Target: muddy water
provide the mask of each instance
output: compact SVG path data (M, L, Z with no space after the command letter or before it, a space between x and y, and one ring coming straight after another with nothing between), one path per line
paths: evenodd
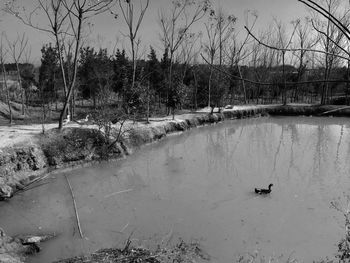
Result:
M56 231L60 234L56 239L43 244L43 251L29 262L50 262L58 259L91 252L102 247L121 246L130 234L136 243L151 246L154 242L175 243L180 236L186 240L198 239L215 262L230 262L241 253L258 251L262 255L291 256L307 263L325 256L332 256L336 250L336 244L342 236L343 219L341 214L330 208L330 202L348 192L350 187L350 119L340 118L289 118L268 118L234 121L192 130L179 136L172 136L156 144L148 145L125 160L78 170L67 173L75 194L84 237L83 241L79 236L72 201L65 177L61 174L53 175L46 184L16 196L12 201L0 204L0 225L10 234ZM254 187L266 186L270 183L274 184L272 194L265 197L253 194Z

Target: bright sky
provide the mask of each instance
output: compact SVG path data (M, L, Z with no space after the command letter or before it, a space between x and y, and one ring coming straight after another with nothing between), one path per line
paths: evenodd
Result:
M267 28L271 25L273 17L277 18L287 24L299 17L303 17L308 14L304 5L296 0L212 0L213 6L217 7L221 6L227 14L234 14L238 19L237 28L238 32L244 30L242 26L244 14L244 10L256 10L259 16L257 26L254 31ZM106 47L111 50L114 46L117 38L118 40L118 46L127 48L127 41L122 34L127 32L121 16L116 20L108 13L95 17L93 31L88 40L88 44ZM4 31L8 35L9 39L15 38L17 33L21 34L25 32L29 39L29 42L32 48L32 61L37 64L40 60L40 50L43 44L51 41L46 34L39 32L24 25L15 18L8 15L1 14L0 31ZM142 44L148 52L150 44L157 49L162 47L161 43L159 39L160 28L157 21L158 17L158 13L160 9L167 11L171 6L172 0L150 0L150 5L140 30L140 35L142 40ZM28 7L33 6L36 0L17 0L23 3ZM192 31L200 30L202 23L200 21ZM44 23L46 20L39 20Z

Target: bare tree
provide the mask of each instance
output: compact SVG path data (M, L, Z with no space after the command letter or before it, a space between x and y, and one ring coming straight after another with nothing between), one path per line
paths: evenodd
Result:
M210 13L209 20L205 25L207 40L207 42L202 46L204 46L204 50L208 57L210 68L210 73L208 81L208 107L211 107L211 89L213 74L213 69L214 61L218 48L219 41L218 40L218 29L217 24L213 22L215 19L213 16L215 15L215 11L211 11Z
M102 1L96 0L79 0L73 1L72 5L67 4L68 0L63 0L63 5L68 11L68 15L70 23L70 28L73 33L75 45L74 52L72 55L73 59L73 63L72 68L73 68L72 79L69 85L67 95L65 99L64 105L60 115L59 122L59 129L63 128L63 123L64 115L67 109L69 102L74 90L77 75L78 63L79 52L81 47L82 35L83 26L90 18L106 11L111 3L111 0L106 0Z
M193 108L194 106L194 111L196 111L198 107L197 95L198 95L198 71L197 67L198 61L195 57L193 65L191 69L193 75L194 81L194 103Z
M4 48L4 44L3 41L5 37L4 33L1 34L0 47L0 60L2 75L3 87L5 88L6 96L7 103L10 116L10 126L13 122L12 109L10 99L10 91L7 82L7 72L5 66L5 57L7 53Z
M132 77L131 90L133 90L135 85L136 73L139 44L140 46L140 40L137 36L142 22L145 14L149 5L149 0L139 0L139 6L140 12L138 16L135 16L135 9L134 4L135 0L118 0L119 6L124 20L128 28L127 36L129 39L131 47L132 69Z
M181 45L186 37L188 37L188 33L191 26L204 17L205 13L208 11L209 5L209 0L175 0L169 13L165 13L164 11L160 11L159 16L159 22L161 29L161 39L164 45L164 48L169 50L170 55L169 59L168 80L167 97L168 111L169 109L169 93L173 87L173 81L172 83L173 73L173 65L174 57L175 53Z
M286 54L286 49L288 49L292 42L293 37L300 22L299 20L294 24L294 28L292 33L290 37L287 36L285 27L281 22L274 19L276 28L278 42L277 40L277 46L280 50L281 52L282 68L282 76L284 84L283 83L282 96L282 101L283 105L287 105L287 91L285 66Z
M32 10L27 10L23 7L16 6L16 1L14 0L12 1L8 1L6 5L4 10L8 13L16 17L26 25L43 32L48 34L54 38L59 57L61 75L63 83L65 97L67 96L68 90L68 86L66 78L66 73L64 67L64 60L62 52L62 46L64 42L64 37L69 31L68 21L69 15L69 10L64 7L63 2L65 0L48 0L50 1L36 0L36 1ZM37 15L39 12L47 19L48 25L44 28L45 23L40 22L40 20Z
M270 49L268 46L262 45L258 42L258 43L254 42L250 47L252 51L250 58L250 64L253 68L253 77L258 84L253 86L251 93L251 98L254 99L255 94L256 103L259 104L260 95L262 94L261 90L264 85L260 84L266 81L271 81L271 74L269 74L274 66L279 65L280 56L279 58L277 50ZM260 32L260 37L258 38L270 45L276 46L278 41L274 36L272 32L273 29L271 25L267 30ZM275 84L271 83L272 84L267 86L270 87L272 95L275 95L277 93L273 91Z
M54 37L56 42L56 47L58 51L61 73L65 90L65 99L63 108L61 111L59 121L59 129L62 129L63 125L63 121L66 115L70 100L73 93L76 80L79 53L82 43L82 34L83 28L91 18L107 10L113 0L77 0L73 1L65 0L51 0L47 1L41 0L37 0L35 8L30 11L24 9L24 13L20 13L21 8L17 9L14 5L15 1L11 0L7 5L5 11L15 16L25 24L39 30L47 33ZM64 67L64 61L62 53L64 44L67 44L69 37L73 38L74 47L72 50L72 72L70 81L68 82L66 78L66 73ZM36 15L40 10L46 17L49 23L48 27L42 27Z
M181 45L181 48L179 53L177 57L176 56L176 61L181 63L182 67L181 78L183 84L187 72L190 66L195 59L199 52L199 50L196 50L197 44L201 36L201 33L197 34L193 33L190 33L188 37L185 39Z
M231 41L225 51L225 54L228 60L230 70L233 71L235 67L241 79L242 88L243 90L244 102L246 104L248 103L247 99L247 95L245 82L243 79L242 72L240 64L241 63L251 56L254 51L249 49L249 33L246 33L244 40L238 43L238 34L232 34ZM245 25L252 30L256 23L258 16L257 12L255 11L252 12L248 10L249 11L245 11ZM233 104L233 93L234 91L232 87L231 94L231 104ZM253 20L250 26L249 17L250 13L253 17Z
M335 55L345 51L348 52L342 47L342 43L345 37L344 33L335 26L330 19L323 20L322 18L317 12L313 19L311 19L312 26L317 33L320 40L320 45L322 49L326 52L322 58L323 62L322 63L324 67L324 78L325 82L323 84L321 94L321 104L326 104L328 100L329 90L329 84L327 81L330 77L332 69L339 60ZM347 15L340 15L338 11L340 8L340 0L324 0L325 7L327 12L331 13L335 16L339 17L338 19L345 25L349 25L349 20L347 19Z
M307 54L307 49L310 49L318 43L318 38L313 39L310 37L311 33L309 19L305 18L303 21L299 19L293 22L296 26L296 31L295 38L296 44L293 46L301 50L292 52L292 53L297 59L297 65L298 71L297 80L298 82L302 81L304 74L305 74L308 61ZM293 101L298 101L299 93L299 85L295 85L293 97Z
M234 31L234 26L236 21L236 17L232 15L226 15L221 7L217 11L210 9L208 21L205 24L207 40L207 43L204 44L204 48L208 56L210 63L210 74L208 82L208 107L210 107L212 103L211 100L212 81L213 75L213 66L217 55L219 67L222 67L224 60L223 53L228 42ZM217 85L221 86L222 75L220 71L217 75Z
M7 38L8 48L14 62L16 66L18 86L21 91L22 111L22 115L26 114L25 113L25 91L22 84L21 72L20 70L19 63L23 56L28 44L28 40L23 32L22 36L18 35L17 36L15 40L11 41Z

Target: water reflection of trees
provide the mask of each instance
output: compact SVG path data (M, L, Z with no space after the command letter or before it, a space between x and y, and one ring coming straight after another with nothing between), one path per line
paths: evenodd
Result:
M290 154L288 170L287 175L288 173L288 178L290 178L291 172L293 170L295 170L298 174L300 177L302 174L299 167L297 166L295 162L294 151L295 143L298 149L298 147L300 147L299 133L296 124L289 124L288 123L287 128L290 132Z
M278 145L275 152L273 160L273 167L272 174L275 174L276 170L277 160L278 155L279 155L282 143L283 143L284 137L285 126L283 125L282 124L280 136L278 141Z
M322 175L322 171L321 167L322 165L322 161L328 161L325 159L326 147L326 134L325 129L326 129L325 125L321 124L319 124L316 129L316 134L315 139L316 137L316 142L315 149L313 157L313 164L312 175L311 180L316 181L320 181L321 183ZM328 158L332 158L330 154Z
M298 185L298 191L304 191L318 183L321 187L329 184L325 180L331 179L334 185L344 180L344 168L349 169L349 164L345 160L350 157L350 146L347 147L348 130L345 124L339 124L331 120L304 118L287 118L283 119L275 119L270 122L253 121L240 123L234 123L231 127L215 129L210 128L206 131L201 133L201 140L193 144L191 136L191 144L185 140L176 147L181 147L182 151L189 151L185 154L190 156L194 150L200 155L199 149L203 149L205 153L202 158L206 165L203 168L203 173L211 174L220 174L232 177L232 174L257 176L261 180L269 179L269 181ZM181 161L173 154L168 153L166 159L174 164ZM196 148L191 150L189 145ZM196 147L197 143L203 147ZM171 159L171 155L176 159Z
M340 159L339 161L340 148L344 133L344 125L341 125L341 127L338 141L337 145L336 154L335 163L334 163L336 171L339 172L340 170Z
M206 149L207 153L207 160L209 172L211 172L217 168L218 168L218 162L219 162L224 159L226 160L226 155L224 149L224 145L226 145L225 137L224 135L224 131L222 130L218 130L214 132L207 133L206 140L207 138L207 145Z
M324 125L319 119L317 125L303 124L293 121L290 123L284 120L276 125L279 129L275 129L275 133L279 134L276 139L269 139L274 143L273 152L270 154L272 159L271 162L272 169L270 178L278 181L281 175L286 174L286 180L292 180L297 175L300 180L307 182L305 186L313 184L315 182L322 183L328 175L327 172L340 169L340 167L344 166L343 162L344 158L342 154L341 146L344 141L344 125ZM335 136L334 132L335 127L341 129ZM266 140L264 145L260 144L262 148L267 149ZM310 167L311 176L307 174L309 167ZM270 137L275 137L272 133ZM350 155L350 146L349 149L349 157ZM276 174L278 171L279 175Z
M182 175L184 174L183 160L183 156L179 154L177 154L177 152L176 148L179 147L183 148L183 145L171 145L166 148L164 152L165 152L165 166L167 167L167 171L169 171L165 174L168 175L170 181L180 183ZM179 152L183 152L180 149Z

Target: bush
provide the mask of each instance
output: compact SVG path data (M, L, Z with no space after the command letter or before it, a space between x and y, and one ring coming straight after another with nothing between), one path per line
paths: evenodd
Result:
M107 150L108 144L101 132L92 129L76 128L68 128L60 132L56 130L52 131L44 136L42 139L42 145L44 153L47 158L50 165L55 166L60 165L63 163L67 163L77 161L88 161L98 159L104 159L110 153ZM120 150L114 149L113 154L120 154Z

